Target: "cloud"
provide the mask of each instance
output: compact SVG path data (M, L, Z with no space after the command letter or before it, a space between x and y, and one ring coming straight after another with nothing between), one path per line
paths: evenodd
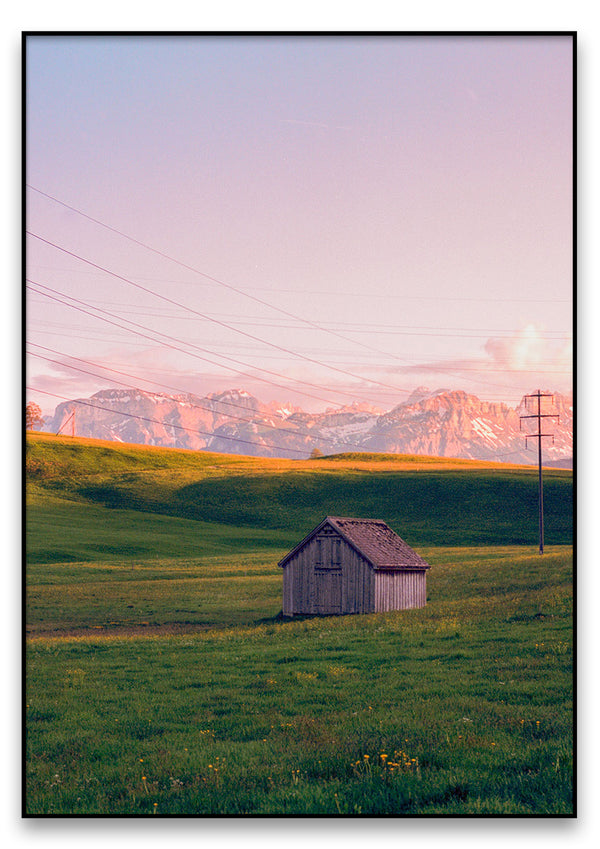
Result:
M563 339L550 339L543 336L541 332L535 325L531 324L511 337L491 337L485 345L486 352L494 363L502 365L504 369L512 371L527 371L536 370L552 372L570 372L572 368L572 354L570 341Z
M87 397L103 388L133 386L143 390L176 394L187 391L200 396L231 388L245 389L263 401L290 402L308 411L319 410L336 403L342 405L361 399L384 409L390 409L402 401L420 384L436 388L443 386L470 392L482 398L518 403L523 394L533 391L537 387L565 393L572 390L572 358L570 342L564 339L551 339L533 324L510 336L489 338L478 355L419 361L405 365L378 365L362 369L363 380L349 380L342 377L328 381L305 364L288 365L285 378L268 381L249 367L242 374L235 371L206 368L196 360L182 361L179 352L149 347L133 350L116 347L90 364L43 351L37 345L35 350L60 362L50 363L32 357L28 364L28 383L41 391L30 396L47 412L51 412L62 398ZM323 385L322 391L301 381ZM84 371L96 372L96 377Z
M485 399L501 399L516 403L524 393L534 390L538 385L553 391L567 393L572 391L572 353L570 340L563 338L548 338L546 333L534 325L529 325L508 337L490 337L484 345L480 355L418 361L411 365L386 367L385 373L390 376L412 376L422 384L433 387L441 384L457 389L463 389Z
M480 356L424 361L400 367L395 367L389 371L399 374L438 372L464 372L465 378L468 372L478 371L499 372L517 374L539 373L560 376L561 378L570 377L572 370L572 353L570 340L547 338L535 325L529 325L510 337L490 337L484 345L484 355Z

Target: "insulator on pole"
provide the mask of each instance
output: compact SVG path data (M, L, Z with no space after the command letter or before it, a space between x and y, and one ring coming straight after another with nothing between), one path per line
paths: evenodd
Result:
M529 409L527 399L532 398L537 398L537 410L534 414L524 415L520 416L520 430L522 420L530 418L537 419L537 433L525 434L526 447L527 449L527 439L538 439L538 486L539 490L538 505L539 550L540 555L544 553L544 527L543 504L542 452L542 439L546 437L551 437L554 443L554 434L542 433L541 422L542 418L552 418L559 419L558 414L544 413L541 412L541 398L554 398L552 393L541 393L539 388L536 393L525 396L525 400L526 409Z

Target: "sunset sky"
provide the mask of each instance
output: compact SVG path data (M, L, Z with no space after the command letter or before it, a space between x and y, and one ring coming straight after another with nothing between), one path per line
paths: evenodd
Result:
M572 39L566 36L428 36L199 37L29 36L26 55L27 309L27 395L49 414L64 399L86 397L102 388L134 386L153 392L206 394L236 386L266 401L275 399L317 410L361 400L389 410L419 386L461 388L482 398L516 404L522 395L538 388L567 392L572 387L573 193Z

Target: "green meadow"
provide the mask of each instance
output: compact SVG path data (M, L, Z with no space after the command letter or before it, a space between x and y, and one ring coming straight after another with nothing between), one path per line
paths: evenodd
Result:
M537 552L537 469L394 455L347 455L310 461L273 460L179 451L29 434L27 439L26 694L26 815L265 816L573 815L572 688L572 473L545 470L546 553ZM431 564L426 608L358 616L282 619L280 558L327 514L383 518Z

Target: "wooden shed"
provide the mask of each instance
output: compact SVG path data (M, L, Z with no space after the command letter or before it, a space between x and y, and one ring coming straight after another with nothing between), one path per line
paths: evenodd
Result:
M430 566L382 520L332 517L328 516L277 564L283 568L283 616L303 614L334 615L356 613L367 613L424 607L426 603L426 573Z

